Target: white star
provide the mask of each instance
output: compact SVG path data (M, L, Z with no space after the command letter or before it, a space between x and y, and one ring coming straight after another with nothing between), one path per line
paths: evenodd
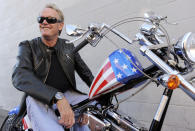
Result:
M124 70L127 69L127 65L125 63L122 67Z
M117 78L122 78L122 74L119 73L117 76Z
M117 64L119 60L115 58L114 61L115 64Z
M135 72L138 70L134 68L133 67L132 71Z
M122 53L122 49L119 49L119 53Z

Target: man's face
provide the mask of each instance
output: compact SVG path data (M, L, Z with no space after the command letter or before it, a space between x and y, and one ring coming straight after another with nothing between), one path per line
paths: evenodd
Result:
M58 22L53 24L49 23L45 20L43 22L39 24L39 26L42 37L49 39L55 38L58 37L59 30L62 30L64 23L58 23ZM41 12L40 17L57 18L55 19L60 20L58 13L54 10L50 8L46 8Z

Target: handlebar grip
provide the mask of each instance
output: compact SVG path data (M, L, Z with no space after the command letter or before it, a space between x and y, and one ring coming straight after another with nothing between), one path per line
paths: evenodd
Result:
M76 53L77 52L82 48L89 43L87 39L86 39L82 41L79 45L74 48L73 53Z

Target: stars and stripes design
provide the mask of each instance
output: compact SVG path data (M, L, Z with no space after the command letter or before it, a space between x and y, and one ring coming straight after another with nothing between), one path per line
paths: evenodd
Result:
M124 85L130 80L138 77L143 74L137 69L138 66L138 68L142 70L141 64L139 62L133 54L129 51L125 49L119 49L110 54L110 55L106 60L100 69L100 70L94 80L90 88L89 97L90 98L94 98L92 97L99 95L101 92L101 94L106 93L119 88L120 87ZM137 67L136 67L130 62L133 62Z

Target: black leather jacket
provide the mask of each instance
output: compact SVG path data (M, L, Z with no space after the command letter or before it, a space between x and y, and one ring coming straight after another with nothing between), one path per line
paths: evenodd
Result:
M19 44L19 52L17 58L17 62L15 66L14 65L14 70L12 76L12 81L15 88L24 92L42 102L49 105L51 103L52 99L58 90L57 89L45 84L48 75L51 62L51 53L43 43L40 37L39 37L29 41L24 41ZM76 88L75 76L74 71L76 70L79 75L85 83L86 83L89 87L92 82L93 78L94 78L91 72L78 53L73 54L72 51L74 49L74 45L72 44L67 44L65 43L65 39L58 38L57 44L53 47L55 48L58 59L63 69L74 90L78 91Z

